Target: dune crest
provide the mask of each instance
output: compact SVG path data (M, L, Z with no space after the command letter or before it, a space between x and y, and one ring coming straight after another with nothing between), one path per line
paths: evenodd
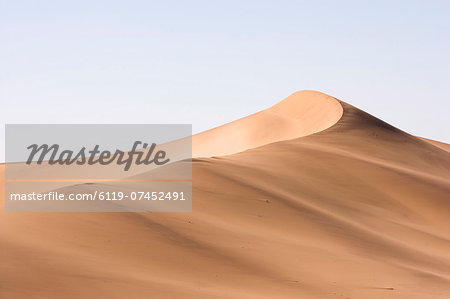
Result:
M300 91L291 95L275 105L262 111L224 125L198 134L193 136L193 157L201 157L220 156L232 154L271 143L305 136L325 130L335 124L342 117L343 109L339 101L332 97L316 91Z
M442 149L448 152L450 152L450 144L449 144L442 142L437 141L425 138L421 138L422 140Z

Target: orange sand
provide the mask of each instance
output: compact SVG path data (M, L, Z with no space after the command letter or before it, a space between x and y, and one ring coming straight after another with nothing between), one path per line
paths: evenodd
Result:
M193 160L193 213L10 213L0 212L0 298L450 298L450 157L448 145L411 136L349 105L317 92L308 91L296 93L269 109L223 126L194 136L194 154L197 158Z

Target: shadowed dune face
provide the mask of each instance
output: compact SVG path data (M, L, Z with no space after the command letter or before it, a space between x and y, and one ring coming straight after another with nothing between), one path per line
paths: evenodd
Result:
M193 159L193 213L54 213L0 213L0 298L54 298L67 297L100 298L353 298L447 298L450 293L450 154L441 148L399 130L347 104L316 92L302 92L293 95L272 108L194 137L194 152L200 156L218 156L224 153L236 153L219 157ZM281 118L286 134L274 129L273 120ZM314 113L323 113L317 120Z
M420 138L423 140L431 144L444 150L448 152L450 152L450 144L445 143L428 139L424 138Z

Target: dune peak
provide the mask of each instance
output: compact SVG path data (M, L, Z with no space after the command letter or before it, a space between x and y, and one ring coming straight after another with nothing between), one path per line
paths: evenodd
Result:
M267 144L302 137L322 131L330 127L340 119L343 113L343 108L339 101L332 97L321 92L309 90L302 90L294 93L278 103L271 107L259 112L210 130L203 132L193 136L193 157L199 157L222 156L240 152Z

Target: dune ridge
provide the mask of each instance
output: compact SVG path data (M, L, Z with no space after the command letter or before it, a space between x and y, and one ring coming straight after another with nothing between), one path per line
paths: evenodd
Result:
M193 136L193 157L201 157L220 156L232 154L274 142L292 139L312 134L326 129L338 122L342 115L343 109L338 100L325 94L313 91L302 91L294 93L282 101L271 107L262 111L213 129L197 134Z
M348 104L317 92L308 91L298 93L264 112L194 137L194 146L203 148L194 151L195 155L207 157L193 159L193 213L69 213L59 214L37 213L19 214L0 212L0 238L2 242L0 253L0 298L56 298L60 297L157 298L446 298L450 293L450 154L443 149L400 130ZM224 150L221 138L233 141L233 131L237 131L237 142ZM266 117L268 125L275 122L289 133L276 134L275 126L264 127ZM316 120L313 114L323 107L333 107ZM293 105L299 109L310 107L309 112L292 110ZM268 130L257 138L250 138L261 130ZM308 125L301 123L302 116L311 120ZM283 119L273 117L272 112Z
M421 138L422 140L442 149L448 152L450 151L450 144L449 144L442 142L437 141L425 138Z

